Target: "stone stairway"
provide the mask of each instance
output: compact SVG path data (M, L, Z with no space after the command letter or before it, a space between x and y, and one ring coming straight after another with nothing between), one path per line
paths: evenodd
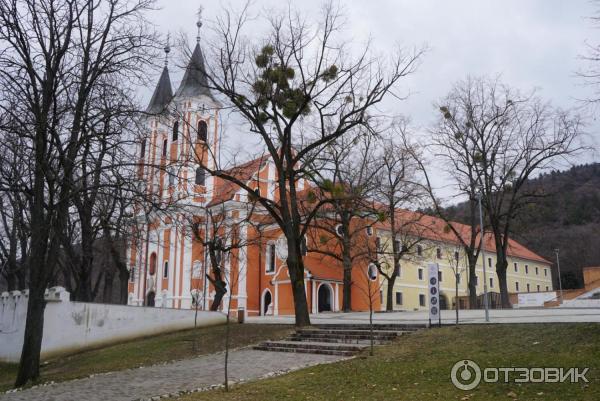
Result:
M254 347L254 349L268 351L306 353L344 356L348 357L353 356L370 346L370 340L372 335L375 344L387 344L401 335L413 332L426 327L425 325L383 324L374 324L372 334L368 324L328 324L298 329L288 339L279 341L266 341Z

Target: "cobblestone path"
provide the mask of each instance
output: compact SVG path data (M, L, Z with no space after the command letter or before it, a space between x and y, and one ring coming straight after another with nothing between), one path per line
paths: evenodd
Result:
M0 395L0 400L13 401L120 401L146 399L184 391L189 391L223 383L224 354L220 353L154 366L96 375L92 377L47 385L7 394ZM340 360L337 356L258 351L249 349L242 349L230 352L229 375L231 381L250 380L259 378L274 372L285 370L293 370L308 366Z

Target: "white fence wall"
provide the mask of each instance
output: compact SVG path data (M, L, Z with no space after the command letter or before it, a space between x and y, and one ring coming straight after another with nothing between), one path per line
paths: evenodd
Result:
M74 302L69 302L69 293L61 287L53 287L45 294L48 301L44 317L44 333L42 345L42 358L59 354L68 353L130 339L194 327L195 310L173 309ZM18 362L22 348L28 299L28 291L8 293L2 293L0 301L0 361ZM198 327L222 324L226 321L225 315L219 312L197 311L197 323Z
M542 307L545 302L553 300L557 298L557 293L554 291L550 291L548 292L522 293L518 293L518 303L517 307Z

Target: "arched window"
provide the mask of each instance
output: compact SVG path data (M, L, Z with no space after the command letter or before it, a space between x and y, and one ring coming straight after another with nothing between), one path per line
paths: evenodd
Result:
M172 141L177 141L178 139L178 135L179 123L180 122L176 121L173 126L172 139Z
M200 141L207 142L207 124L204 120L200 120L198 123L198 140Z
M145 155L146 144L146 140L143 140L141 143L141 149L140 156L142 159Z
M163 141L163 147L162 156L165 157L167 156L168 146L168 139L165 138Z
M276 247L275 243L270 243L267 245L266 256L266 267L265 269L267 273L270 273L275 272L276 265L275 261L276 251Z
M196 170L195 179L195 184L204 186L206 177L205 176L205 171L202 167L198 167Z
M156 271L157 256L156 253L153 252L150 257L149 269L149 273L150 275L154 275Z
M163 274L163 278L168 278L169 272L169 265L168 261L165 261L164 264Z

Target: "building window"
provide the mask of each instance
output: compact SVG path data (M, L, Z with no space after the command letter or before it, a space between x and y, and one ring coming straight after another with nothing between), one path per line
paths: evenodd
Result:
M173 126L172 135L172 141L177 141L178 139L179 122L177 121L176 121Z
M493 278L490 278L489 280L490 284L490 288L493 288L494 287L494 283Z
M133 283L135 282L135 266L131 266L130 268L130 272L129 281Z
M488 258L488 267L490 267L491 269L492 265L492 258Z
M530 292L530 286L529 282L526 286L527 288L527 292Z
M207 124L204 120L200 120L198 123L198 140L200 141L207 142Z
M424 269L420 268L418 270L418 278L419 280L423 280L423 270Z
M441 282L443 281L443 278L442 271L438 271L438 281Z
M205 184L206 175L205 171L202 167L198 167L196 170L195 179L195 184L198 185L204 186Z
M394 246L396 250L396 252L400 253L402 250L402 246L400 241L399 240L395 240L394 242Z
M437 247L439 248L436 248L436 255L437 259L442 259L442 252L441 248Z
M475 276L474 279L474 283L476 287L478 284L478 276Z
M371 226L367 226L369 227L366 227L366 232L367 236L372 236L373 232L373 230Z
M459 284L461 283L461 278L460 274L455 274L456 280L458 285Z
M518 263L515 262L514 265L514 272L517 273L518 271Z
M422 256L423 250L423 249L421 245L417 245L417 254L418 256Z
M545 287L547 292L548 290L549 292L549 287L548 286Z
M367 270L367 275L369 279L369 280L374 281L377 279L377 268L374 263L370 263Z
M146 144L146 140L143 140L141 143L141 147L140 158L144 158L145 156Z
M426 306L425 303L425 295L423 294L419 294L419 305L423 307Z
M402 303L402 293L400 292L396 292L395 294L396 300L396 304L398 305L402 305L403 301Z
M540 292L540 285L537 285L537 292Z
M275 271L275 259L276 247L274 243L272 243L267 245L267 258L266 256L267 262L266 271L267 273L271 273Z
M176 174L175 173L173 170L168 170L167 172L168 176L169 186L171 187L175 185Z
M457 262L458 261L460 256L458 251L455 251L454 254L454 258Z
M376 249L376 253L381 253L381 241L380 237L376 237L375 242Z
M150 256L150 260L148 268L148 271L149 275L153 275L156 273L157 257L156 253L154 251Z
M546 267L544 270L544 276L547 276L548 274L548 270Z
M163 141L163 145L162 156L165 157L167 156L168 144L168 140L165 138Z
M525 268L525 274L528 274L528 266L526 263Z
M519 290L519 282L515 282L515 288L518 293Z
M538 267L535 267L535 274L538 275L539 275L539 271Z
M169 265L168 261L165 261L164 264L163 274L163 278L168 278L169 272Z

